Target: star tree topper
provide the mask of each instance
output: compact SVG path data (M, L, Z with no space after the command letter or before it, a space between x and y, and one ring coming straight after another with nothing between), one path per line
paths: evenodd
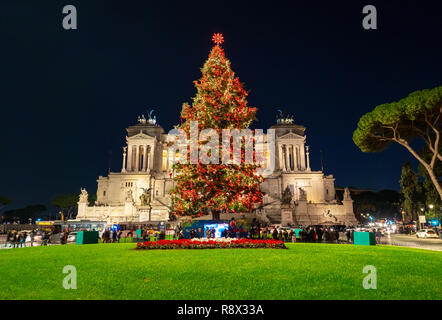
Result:
M212 38L212 41L217 45L219 45L223 43L224 41L223 35L220 33L215 33Z

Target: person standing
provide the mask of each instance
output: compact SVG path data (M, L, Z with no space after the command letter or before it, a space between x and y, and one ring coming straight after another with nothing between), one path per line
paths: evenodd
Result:
M7 237L7 245L10 245L12 248L13 242L13 233L10 231L9 230Z
M234 219L232 216L229 226L232 231L234 231L232 230L236 228L236 226L235 217Z
M318 235L318 242L322 242L323 234L323 228L321 227L319 227L317 237Z
M325 242L329 242L330 240L328 228L325 228L324 235L324 240Z
M28 236L27 232L23 232L22 236L23 242L23 247L26 247L26 243L27 237Z
M376 243L379 244L381 244L381 241L382 233L380 229L377 229L375 232L376 239Z
M347 239L347 243L350 243L351 241L351 233L350 229L347 229L346 234Z
M262 230L262 239L265 239L263 240L267 239L267 230L268 229L264 228Z
M13 235L12 240L13 248L16 248L17 246L18 241L19 241L17 232L14 232Z

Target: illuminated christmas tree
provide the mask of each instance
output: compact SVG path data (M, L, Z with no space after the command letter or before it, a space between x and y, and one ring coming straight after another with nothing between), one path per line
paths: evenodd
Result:
M244 162L244 148L240 163L234 164L227 164L221 162L223 152L219 151L219 164L203 164L199 161L193 164L175 164L175 187L171 192L173 211L178 215L197 216L212 213L214 219L219 220L220 212L251 212L256 204L262 203L262 194L259 188L263 178L256 173L257 165ZM194 82L197 92L192 104L183 104L181 115L181 124L177 127L184 130L189 136L192 121L198 121L198 131L211 128L217 131L221 138L223 129L247 129L255 118L256 108L249 107L246 99L247 94L239 80L231 69L230 64L221 45L223 41L223 37L220 33L213 36L214 45L207 60L202 69L202 78ZM203 142L199 142L198 148L200 149Z

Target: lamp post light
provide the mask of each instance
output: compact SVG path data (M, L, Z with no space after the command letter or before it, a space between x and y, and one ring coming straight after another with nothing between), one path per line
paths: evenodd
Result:
M415 225L419 225L419 230L422 229L422 222L421 224L420 219L418 216L418 221L416 222L419 222ZM421 216L423 214L424 216L424 208L423 207L420 209L422 213L421 212Z

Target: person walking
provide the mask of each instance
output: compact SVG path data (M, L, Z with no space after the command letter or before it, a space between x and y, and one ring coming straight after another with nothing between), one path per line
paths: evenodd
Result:
M17 233L17 237L16 240L17 244L17 248L18 248L22 247L23 243L22 235L21 233Z
M375 232L376 239L376 243L379 244L381 244L381 241L382 233L380 229L377 229Z
M351 233L350 229L347 229L346 233L347 243L350 243L351 239Z
M317 233L318 241L318 242L322 242L323 235L324 231L323 233L323 228L321 227L320 226Z
M17 232L14 232L13 235L12 240L13 248L16 248L18 245L18 241L19 241Z
M330 241L330 237L329 233L328 228L325 228L324 235L324 240L325 242L329 242Z
M27 237L28 236L27 232L23 232L22 236L23 242L22 241L23 247L26 247L26 243Z
M9 230L7 237L7 247L8 245L12 247L13 245L13 233L10 231Z
M290 236L291 234L291 240L292 242L296 242L296 231L295 233L292 229Z
M30 234L31 246L32 248L33 246L35 234L33 229Z
M47 240L46 238L46 234L44 231L41 236L41 242L40 246L42 246L46 245Z
M274 240L277 240L278 236L278 232L276 228L277 227L275 227L272 234Z

